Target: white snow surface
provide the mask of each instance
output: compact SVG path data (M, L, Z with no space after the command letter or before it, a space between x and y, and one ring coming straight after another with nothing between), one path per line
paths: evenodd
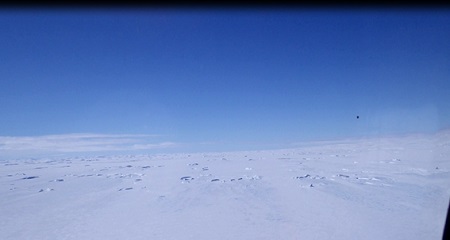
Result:
M416 135L387 138L327 142L320 142L293 149L239 152L155 155L141 155L0 160L0 239L162 239L166 240L175 239L338 239L441 239L450 195L450 131L432 135Z

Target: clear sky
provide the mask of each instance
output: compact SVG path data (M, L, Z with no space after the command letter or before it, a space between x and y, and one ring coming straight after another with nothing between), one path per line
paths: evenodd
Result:
M435 131L450 127L450 9L324 9L194 9L96 9L6 9L0 10L0 155L43 149L47 151L75 152L109 150L176 151L219 151L289 147L304 141Z

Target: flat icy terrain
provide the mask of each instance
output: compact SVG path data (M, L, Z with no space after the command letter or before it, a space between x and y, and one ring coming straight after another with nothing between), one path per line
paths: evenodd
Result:
M295 149L221 153L213 153L59 158L46 159L0 160L0 239L165 239L196 239L408 239L441 239L450 195L450 131L430 136L409 136L390 138L327 142L304 145Z

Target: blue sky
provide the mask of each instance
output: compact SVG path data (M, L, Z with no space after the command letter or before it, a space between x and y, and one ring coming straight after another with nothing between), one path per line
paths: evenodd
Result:
M94 140L109 146L98 150L123 150L129 145L131 150L154 151L220 151L288 147L297 142L420 132L433 132L450 126L450 10L364 9L196 9L187 9L76 9L35 9L23 10L5 9L0 11L0 154L27 149L40 150L43 139L48 142L45 149L66 149L56 143L65 137L76 140L67 145L84 146ZM111 144L111 138L121 146ZM84 151L81 147L73 152Z

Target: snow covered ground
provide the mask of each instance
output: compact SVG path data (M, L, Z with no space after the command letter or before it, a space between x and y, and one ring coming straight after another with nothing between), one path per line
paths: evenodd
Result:
M178 239L406 239L441 239L450 195L450 131L446 131L433 135L416 135L388 138L311 143L295 149L241 152L91 157L84 158L9 160L0 161L0 239Z

